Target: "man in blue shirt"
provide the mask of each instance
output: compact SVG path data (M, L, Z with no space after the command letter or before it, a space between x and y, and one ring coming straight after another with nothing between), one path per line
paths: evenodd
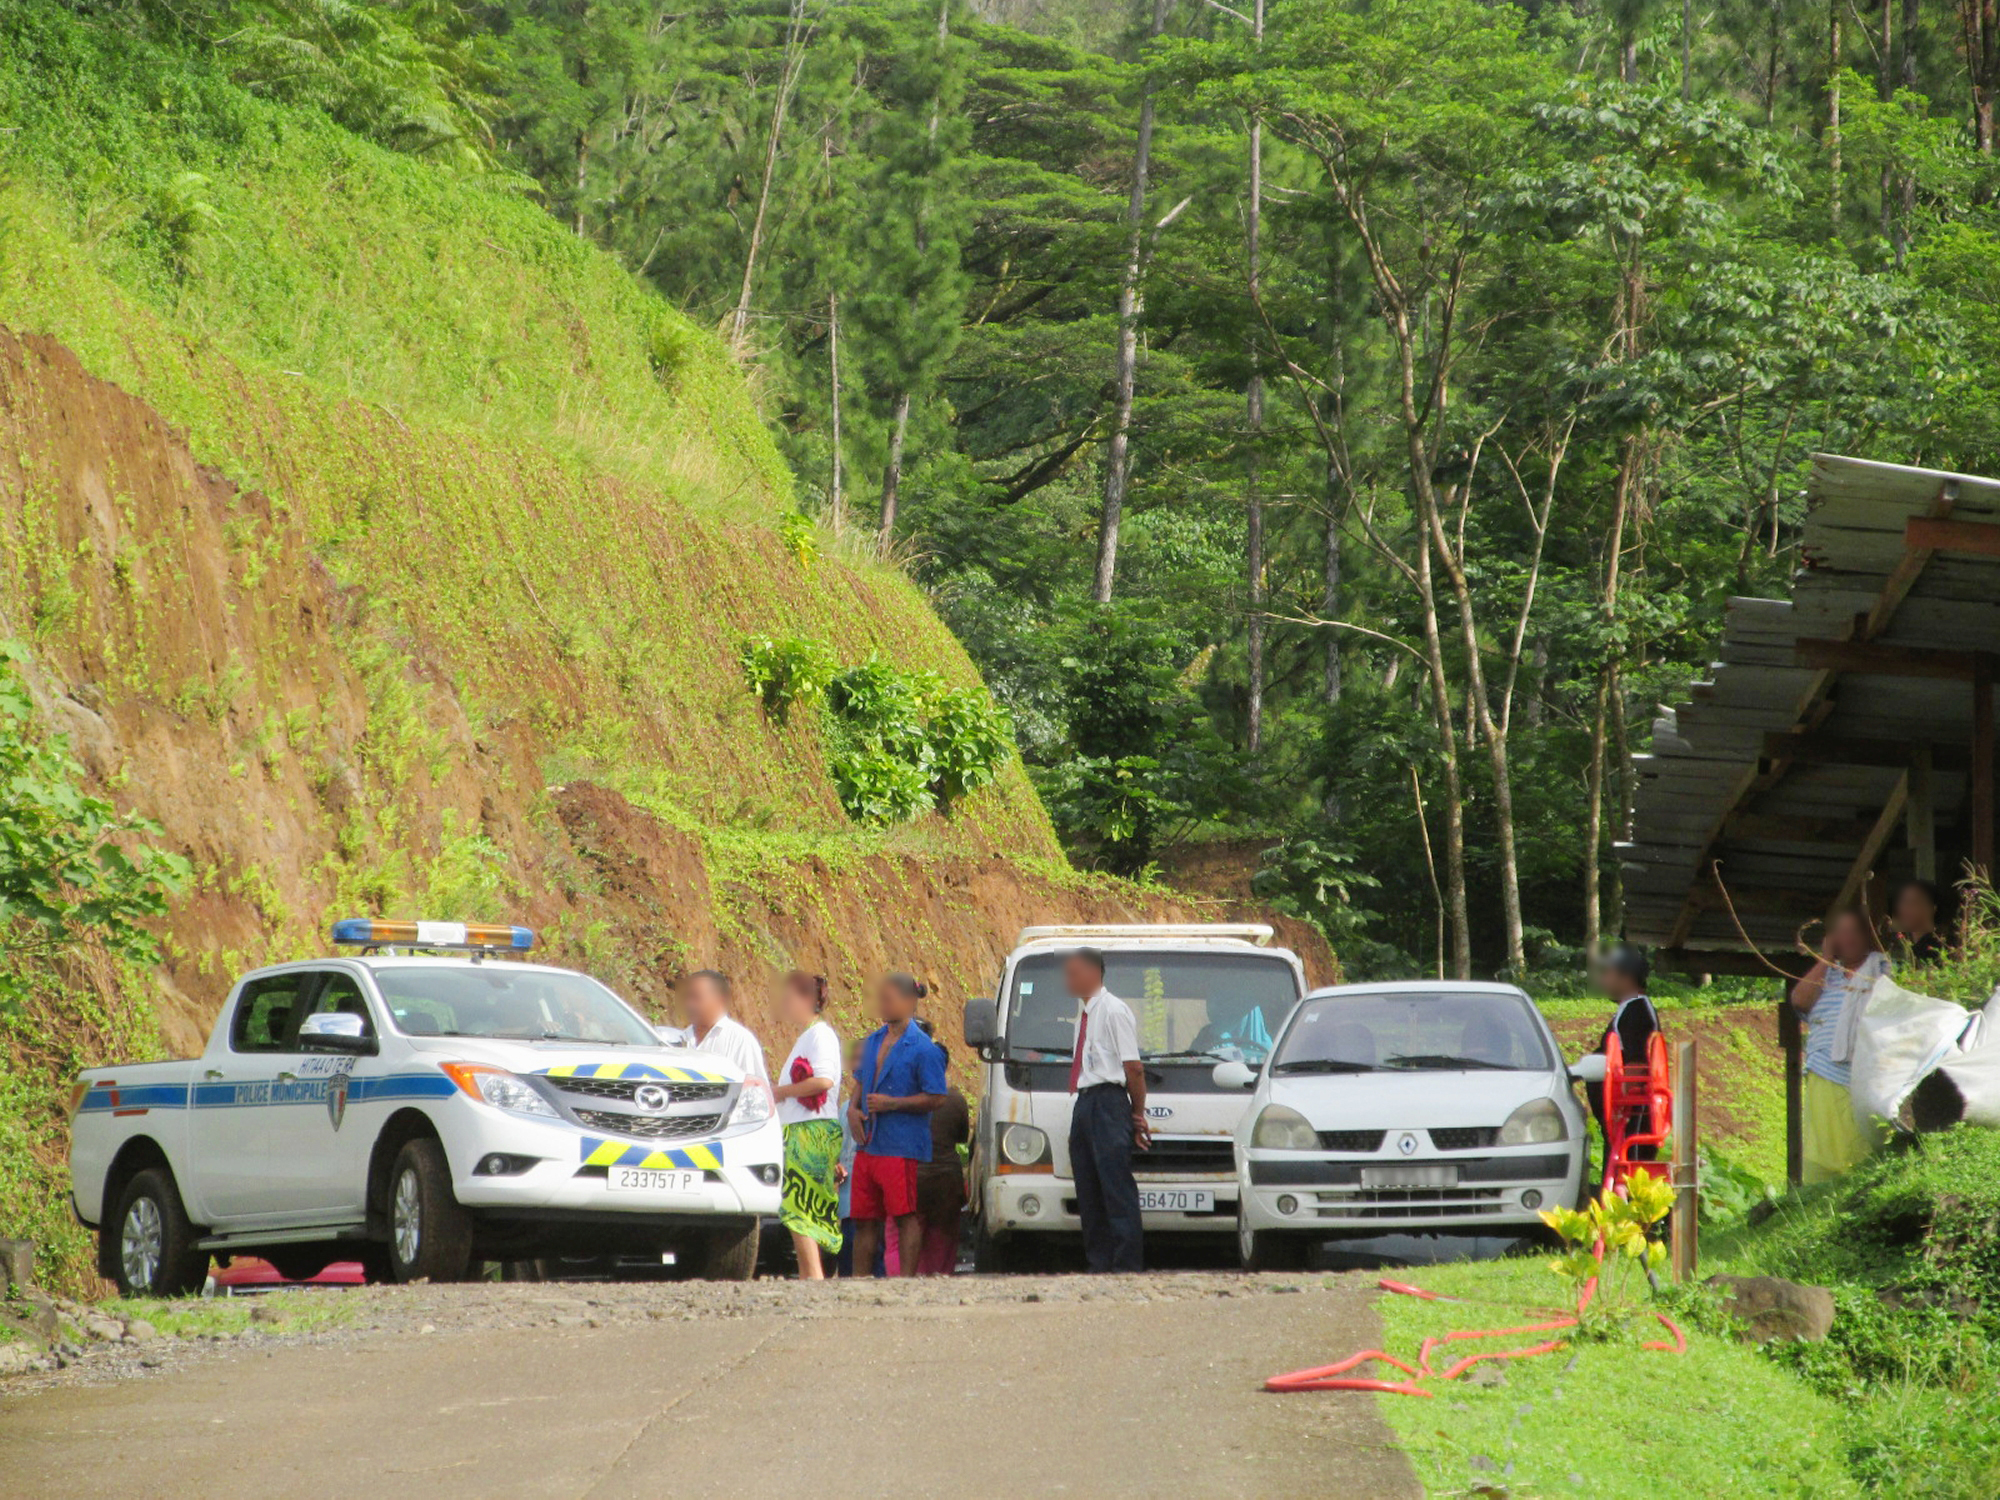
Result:
M857 1089L848 1111L849 1125L860 1144L853 1167L849 1210L854 1223L854 1263L858 1270L873 1265L885 1221L893 1221L898 1240L900 1276L915 1275L921 1251L922 1222L918 1212L917 1183L919 1165L931 1160L932 1138L928 1115L943 1104L948 1089L945 1052L912 1022L918 1000L927 995L927 988L908 974L896 973L885 977L878 989L878 1006L883 1025L863 1041L855 1073Z

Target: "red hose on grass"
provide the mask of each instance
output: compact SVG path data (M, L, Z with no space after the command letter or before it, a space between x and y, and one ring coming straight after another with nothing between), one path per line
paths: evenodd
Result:
M1432 1369L1429 1358L1435 1349L1448 1343L1563 1330L1578 1325L1577 1315L1558 1315L1545 1322L1485 1330L1456 1330L1424 1338L1415 1368L1381 1350L1362 1351L1336 1363L1272 1376L1265 1382L1266 1391L1357 1390L1429 1397L1435 1394L1420 1383L1427 1379L1454 1380L1477 1364L1488 1361L1522 1359L1554 1352L1566 1346L1562 1339L1551 1339L1523 1348L1469 1354L1441 1371ZM1679 1327L1663 1313L1653 1314L1673 1336L1673 1342L1654 1340L1643 1343L1642 1348L1685 1354L1688 1342ZM1386 1278L1377 1283L1383 1291L1435 1301L1461 1301ZM1346 1373L1370 1361L1393 1366L1412 1378L1404 1382ZM1598 1286L1595 1277L1583 1287L1578 1313L1587 1308Z

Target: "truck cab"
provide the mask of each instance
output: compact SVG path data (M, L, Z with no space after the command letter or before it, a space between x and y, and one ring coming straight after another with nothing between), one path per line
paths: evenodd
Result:
M1239 1197L1231 1139L1250 1096L1250 1086L1217 1082L1217 1063L1234 1060L1246 1064L1252 1080L1306 987L1298 956L1270 945L1272 929L1262 924L1121 924L1028 927L1007 958L995 997L967 1002L964 1035L983 1060L981 1102L972 1155L972 1203L978 1268L995 1272L1080 1256L1080 1228L1069 1156L1070 1067L1080 1003L1063 986L1063 959L1081 946L1104 954L1106 988L1132 1007L1138 1026L1153 1144L1132 1158L1147 1235L1235 1235Z

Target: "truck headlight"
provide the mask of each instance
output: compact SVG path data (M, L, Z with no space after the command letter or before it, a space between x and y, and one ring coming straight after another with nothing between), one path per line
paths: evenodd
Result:
M1501 1145L1520 1145L1559 1142L1568 1139L1567 1126L1561 1111L1554 1101L1546 1097L1530 1101L1516 1109L1501 1127L1498 1140Z
M999 1154L1007 1167L1028 1168L1047 1163L1050 1155L1049 1139L1045 1132L1035 1127L1021 1124L1009 1124L1002 1128L999 1135Z
M1303 1115L1287 1106L1271 1104L1262 1111L1253 1130L1252 1144L1258 1148L1302 1151L1318 1149L1320 1143L1317 1133Z
M761 1124L772 1116L774 1107L769 1085L760 1079L749 1078L744 1080L727 1122L729 1128Z
M560 1118L554 1106L524 1078L505 1070L482 1064L464 1063L443 1063L440 1067L467 1095L483 1103L508 1111L551 1118Z

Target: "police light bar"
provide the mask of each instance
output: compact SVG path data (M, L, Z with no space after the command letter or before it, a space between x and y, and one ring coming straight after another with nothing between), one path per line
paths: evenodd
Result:
M387 921L376 919L349 919L335 923L331 932L334 945L383 946L401 945L410 947L526 951L534 947L534 931L522 926L436 922Z

